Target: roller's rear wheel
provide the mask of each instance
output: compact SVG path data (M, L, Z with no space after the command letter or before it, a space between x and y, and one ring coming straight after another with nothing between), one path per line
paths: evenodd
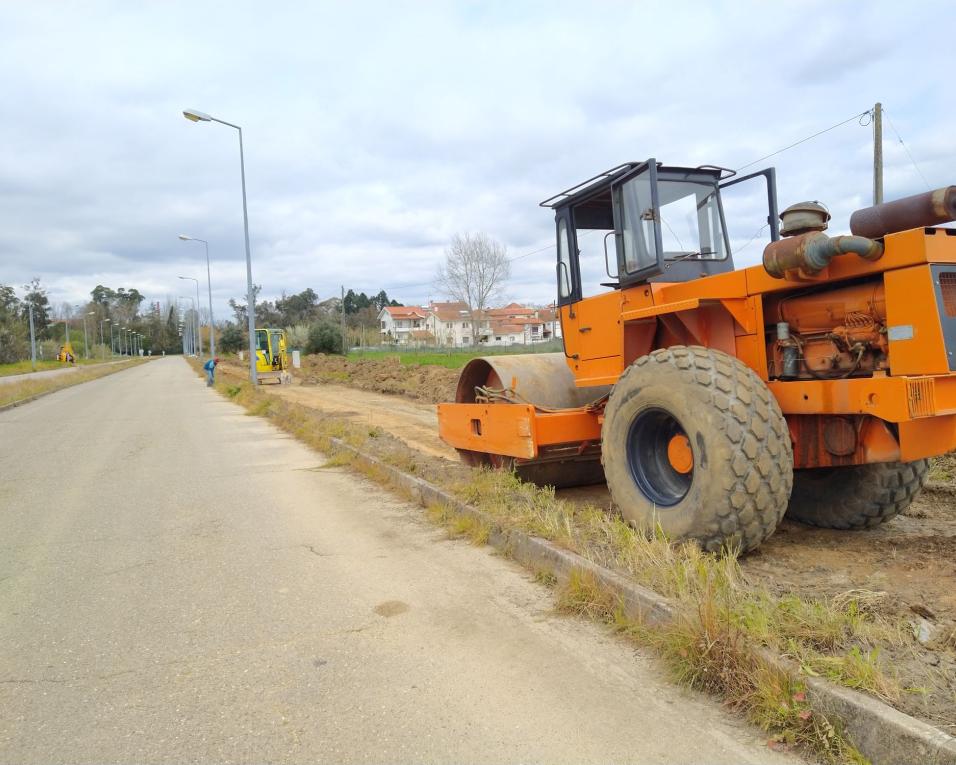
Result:
M792 495L786 515L790 519L819 527L839 529L860 529L876 527L903 512L912 502L926 483L930 462L924 459L912 462L893 462L831 468L804 469L795 471Z
M650 532L659 526L672 541L694 539L704 548L713 552L727 546L744 551L755 548L774 531L786 511L792 483L792 454L789 433L782 412L764 382L740 360L719 351L700 347L677 346L656 351L633 362L614 387L606 408L602 439L602 459L610 493L623 516L638 528Z

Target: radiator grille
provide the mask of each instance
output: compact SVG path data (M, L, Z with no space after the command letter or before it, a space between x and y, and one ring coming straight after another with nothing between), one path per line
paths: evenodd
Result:
M943 302L944 311L948 317L956 317L956 271L939 272L939 284Z
M931 377L907 381L908 404L910 416L914 418L932 416L935 412L934 381Z

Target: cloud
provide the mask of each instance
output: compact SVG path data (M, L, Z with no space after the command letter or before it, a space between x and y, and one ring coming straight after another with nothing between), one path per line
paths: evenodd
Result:
M216 314L227 316L226 300L246 291L236 131L220 125L187 123L179 112L195 107L243 125L255 280L267 297L311 287L325 298L344 287L388 292L406 303L438 296L431 281L448 239L457 231L487 231L517 256L553 243L553 217L537 203L560 189L623 161L653 156L669 163L739 166L883 101L930 184L942 185L956 178L949 128L956 110L940 93L947 59L946 4L869 3L864 14L851 4L677 3L355 4L237 3L136 4L105 2L79 5L7 4L0 7L0 83L5 101L0 143L0 282L18 285L39 274L57 301L80 302L97 283L137 287L152 300L181 292L177 274L202 276L202 247L176 240L180 232L210 240ZM804 199L824 200L834 213L833 229L845 231L850 211L869 202L871 129L852 122L772 159L777 168L781 206ZM554 297L553 251L515 260L509 297L544 303ZM888 131L885 154L888 198L925 189L906 152ZM761 226L761 191L756 187L733 202L743 243ZM759 238L740 251L742 264L756 262L763 247Z

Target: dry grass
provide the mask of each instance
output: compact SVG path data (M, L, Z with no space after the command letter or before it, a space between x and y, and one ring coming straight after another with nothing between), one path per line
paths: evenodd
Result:
M133 360L125 363L105 365L91 365L77 368L76 371L68 374L37 378L15 382L0 384L0 407L17 403L41 395L106 376L138 364L146 362L140 360Z
M598 563L621 572L673 601L679 615L670 625L650 627L627 618L616 597L589 574L577 571L556 593L560 610L603 621L630 639L655 649L666 661L678 681L718 695L768 732L783 746L801 746L828 762L865 762L836 724L810 711L802 686L762 660L765 649L795 659L806 674L821 676L890 701L900 696L899 684L880 660L879 645L898 644L907 639L904 625L882 618L878 608L881 594L854 590L835 598L778 597L743 577L734 553L708 554L692 544L671 545L662 535L647 537L598 507L579 507L556 498L553 491L522 483L510 473L474 470L433 474L427 478L491 517L492 526L438 504L426 508L427 516L454 535L481 545L495 528L520 531L542 537ZM230 382L216 387L254 413L269 417L276 425L345 464L352 464L351 457L338 457L331 437L372 452L381 460L410 473L418 471L420 457L377 431L252 389L249 384ZM374 480L391 486L385 471L355 461L354 466ZM552 572L535 572L544 583L556 583Z

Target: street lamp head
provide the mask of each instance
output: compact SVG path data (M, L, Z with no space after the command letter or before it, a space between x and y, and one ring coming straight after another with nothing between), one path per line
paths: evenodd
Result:
M178 237L179 239L184 241L188 241L192 239L193 238L189 236L184 234L180 234Z
M177 277L182 280L186 280L190 278L189 277L179 276Z
M213 119L209 115L199 111L190 109L183 110L184 117L189 120L194 122L203 121L210 121Z

